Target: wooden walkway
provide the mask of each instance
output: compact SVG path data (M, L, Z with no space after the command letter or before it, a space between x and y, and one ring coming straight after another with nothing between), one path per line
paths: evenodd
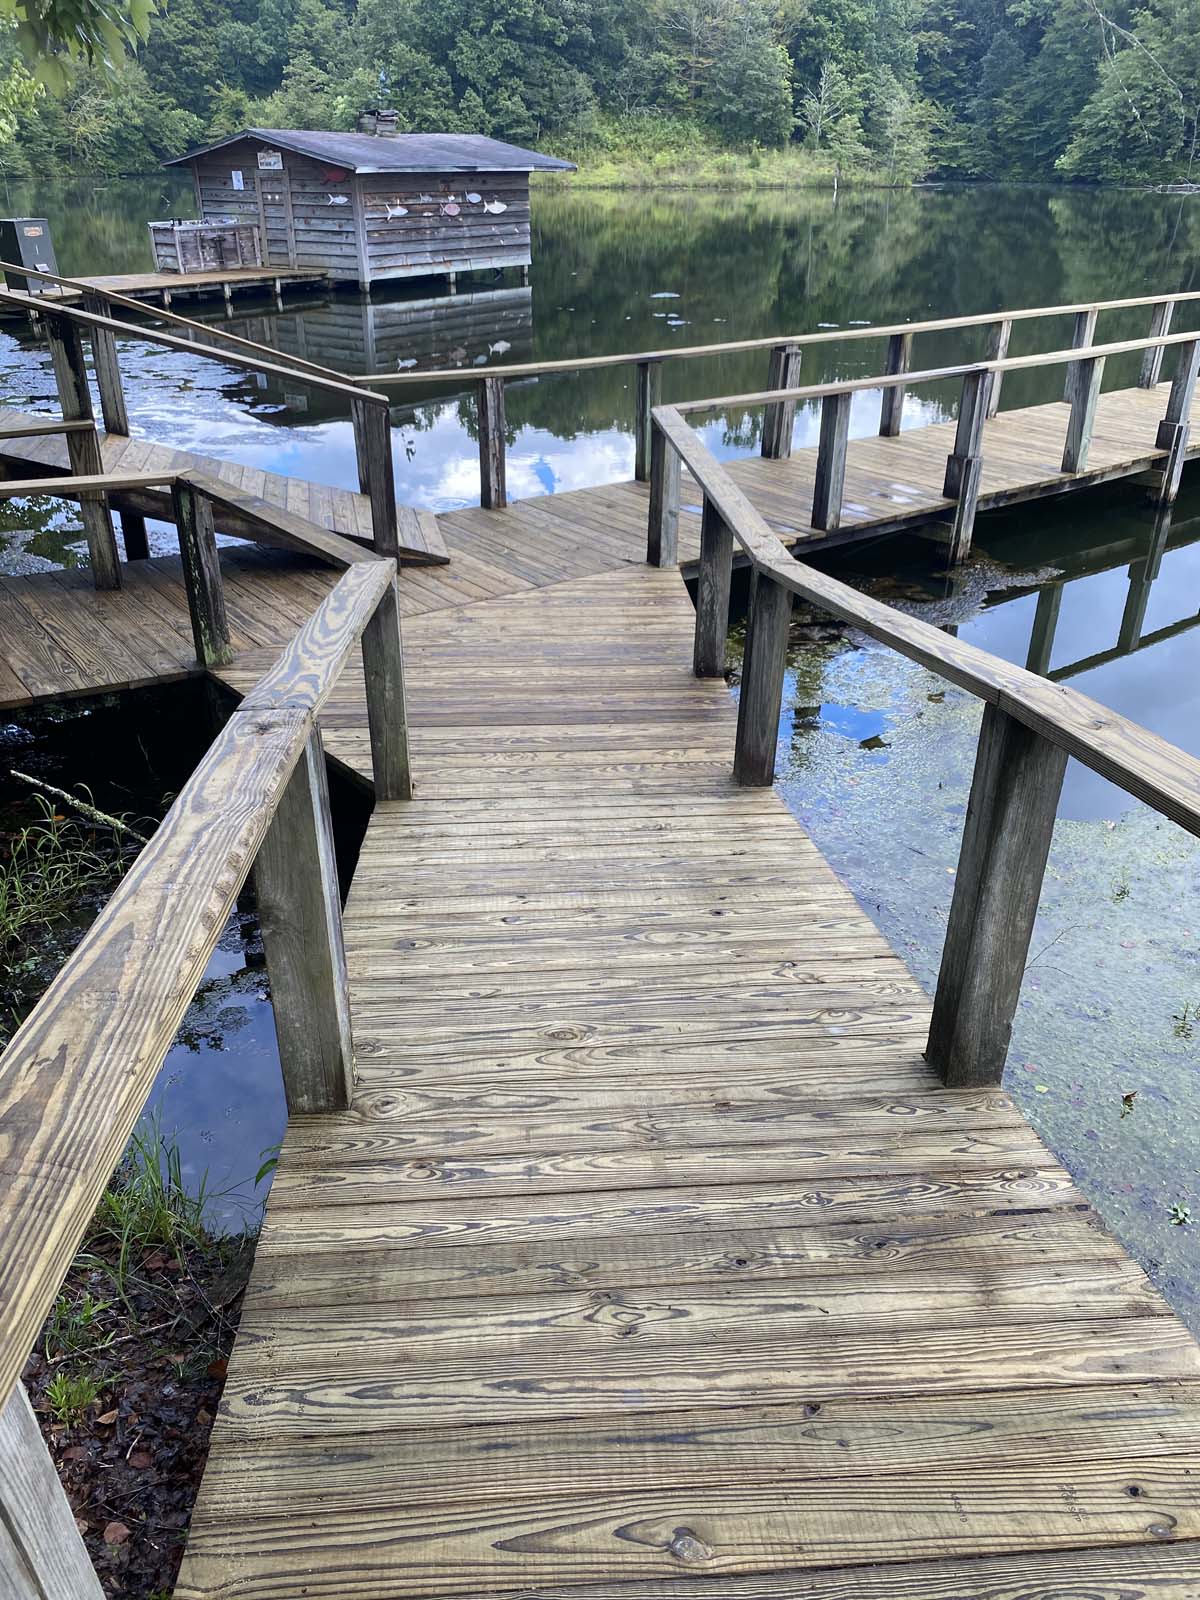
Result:
M76 276L74 282L102 292L106 290L145 300L160 300L167 304L174 298L228 298L234 293L274 291L278 288L321 288L329 283L329 274L321 268L245 267L182 273L161 271ZM81 298L82 289L62 288L56 291L42 291L46 299L72 304ZM3 307L0 316L25 315Z
M925 996L771 790L737 790L728 776L735 711L726 686L691 676L692 608L677 574L637 567L416 617L405 627L417 799L375 808L345 917L359 1082L352 1112L293 1119L286 1134L177 1600L448 1599L663 1600L695 1594L777 1600L960 1600L1079 1593L1183 1598L1199 1590L1200 1353L1000 1090L946 1090L920 1058L929 1016ZM364 765L361 684L350 672L321 720L329 748ZM250 656L224 674L236 686L258 675Z

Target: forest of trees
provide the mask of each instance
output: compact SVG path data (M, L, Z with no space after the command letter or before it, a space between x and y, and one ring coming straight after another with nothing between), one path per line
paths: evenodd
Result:
M586 160L590 157L794 146L849 173L860 170L894 183L926 176L1158 183L1192 181L1200 110L1200 0L811 0L162 0L139 49L108 71L85 65L58 87L36 81L14 28L0 35L0 173L16 178L53 167L103 173L152 170L163 156L246 125L351 128L360 105L396 106L402 129L475 130Z

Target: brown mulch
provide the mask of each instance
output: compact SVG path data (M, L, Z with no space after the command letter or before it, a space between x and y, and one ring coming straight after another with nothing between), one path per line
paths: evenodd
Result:
M25 1385L106 1596L130 1600L167 1600L173 1588L202 1471L253 1252L253 1239L202 1240L173 1249L147 1248L125 1275L123 1300L115 1273L116 1245L93 1242L73 1266L63 1286L60 1306L78 1307L86 1297L109 1304L82 1328L63 1329L51 1317L24 1370ZM53 1414L50 1386L58 1373L92 1380L99 1390L79 1417L66 1421Z

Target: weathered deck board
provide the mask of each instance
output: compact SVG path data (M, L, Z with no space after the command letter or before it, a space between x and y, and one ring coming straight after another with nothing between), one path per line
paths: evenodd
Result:
M669 1599L702 1593L776 1600L1045 1600L1066 1590L1181 1600L1196 1589L1200 1532L1200 1353L1000 1090L945 1090L920 1057L929 1008L915 983L773 793L731 785L734 706L724 683L691 677L691 606L677 574L635 566L413 616L405 626L416 799L375 808L345 915L359 1079L351 1112L293 1119L286 1135L179 1586L178 1600ZM362 681L350 670L325 708L326 745L363 771ZM253 679L261 649L223 673L236 688Z

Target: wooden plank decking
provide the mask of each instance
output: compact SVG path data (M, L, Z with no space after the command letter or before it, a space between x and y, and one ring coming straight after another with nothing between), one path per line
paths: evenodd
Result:
M692 609L678 575L639 567L414 617L405 628L417 799L375 808L345 915L359 1082L354 1110L289 1124L177 1595L180 1600L441 1600L460 1595L556 1600L665 1600L692 1595L819 1600L1195 1595L1200 1578L1200 1358L1195 1345L1000 1090L945 1090L921 1059L929 1006L916 984L771 790L737 790L729 776L735 710L725 685L690 675ZM361 686L350 672L322 719L329 747L362 761ZM235 684L255 677L250 657L226 674Z
M317 288L329 282L329 273L320 268L245 267L181 273L161 271L75 276L75 282L100 291L105 290L147 300L180 297L210 298L238 292L273 290L277 282L283 287ZM82 289L42 290L45 299L72 304L81 297Z

